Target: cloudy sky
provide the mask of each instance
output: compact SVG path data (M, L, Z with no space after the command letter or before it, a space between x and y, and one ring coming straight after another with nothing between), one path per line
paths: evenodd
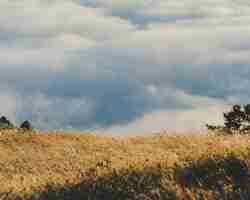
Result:
M249 103L250 93L250 2L245 0L91 0L0 0L0 112L17 123L29 118L35 127L42 129L71 129L103 131L118 134L127 134L143 132L153 132L165 129L198 129L207 122L221 122L221 113L234 103Z

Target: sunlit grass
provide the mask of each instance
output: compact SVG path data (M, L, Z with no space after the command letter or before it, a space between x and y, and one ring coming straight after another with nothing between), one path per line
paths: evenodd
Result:
M106 200L119 199L200 199L249 199L250 172L249 163L249 157L250 137L241 135L225 136L200 135L188 133L184 136L167 134L148 137L139 137L123 139L97 136L92 134L36 133L22 133L18 131L2 131L0 138L0 198L7 199L49 199L53 200L80 199Z

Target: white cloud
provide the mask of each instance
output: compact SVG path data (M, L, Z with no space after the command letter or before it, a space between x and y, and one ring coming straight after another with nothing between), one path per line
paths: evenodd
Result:
M31 121L31 123L35 125L36 128L45 129L50 129L71 128L76 128L73 126L84 126L87 121L89 116L91 116L92 112L93 106L91 102L84 98L78 98L66 99L58 97L53 98L45 96L42 94L38 93L31 96L22 96L22 99L16 99L18 102L18 106L17 108L18 112L17 116L19 121L27 119Z
M95 130L98 133L105 133L110 134L116 136L122 136L120 135L130 136L160 133L164 132L171 133L175 132L179 133L183 132L186 133L190 132L191 133L203 130L205 130L205 124L213 124L217 125L219 124L223 125L223 112L227 111L230 107L224 102L202 97L193 97L186 95L187 99L192 99L193 102L199 102L199 106L193 104L194 108L190 109L182 110L164 110L151 112L146 114L140 118L126 125L120 126L112 126L106 129ZM184 102L186 99L182 99ZM202 100L200 103L200 98ZM206 101L202 103L202 101Z
M213 119L209 113L214 112L221 113L228 103L241 102L247 102L250 96L248 88L250 72L249 68L250 60L250 4L245 0L185 0L180 2L176 0L149 0L145 1L111 0L23 0L15 1L1 0L0 5L0 85L8 85L8 92L0 90L0 102L9 101L7 106L0 108L0 112L5 113L13 118L17 115L17 120L32 116L41 127L56 127L71 124L76 121L75 128L86 127L93 124L98 126L107 125L113 130L119 132L133 131L137 129L147 132L162 128L197 127L205 120ZM34 99L36 103L32 108L15 96L19 96L29 102ZM38 108L40 115L33 114ZM61 110L65 110L65 114L59 114ZM24 112L28 112L24 115L16 112ZM125 126L124 121L130 125ZM44 119L49 119L47 124ZM57 125L52 121L58 121ZM169 119L166 124L165 118Z
M3 115L8 116L12 121L16 121L16 114L18 101L17 96L14 92L10 90L6 87L1 86L0 89L1 89L0 96L0 109L1 113L0 114Z
M1 1L0 6L1 13L0 20L0 28L3 33L9 34L13 34L13 37L55 37L61 34L79 34L80 36L94 40L103 40L112 39L115 37L127 34L133 29L133 26L127 21L111 16L104 16L103 9L83 7L71 1L50 1L44 2L37 0L32 2L25 0L19 1Z

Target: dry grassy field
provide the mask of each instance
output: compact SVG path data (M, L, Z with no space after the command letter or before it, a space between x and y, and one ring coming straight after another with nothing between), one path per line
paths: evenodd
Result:
M250 137L238 135L232 136L224 136L200 135L187 133L186 136L168 135L157 135L149 137L139 137L123 139L97 136L92 134L46 133L23 133L17 131L2 131L0 137L0 199L17 200L15 199L40 200L145 200L157 200L230 199L235 200L250 199Z

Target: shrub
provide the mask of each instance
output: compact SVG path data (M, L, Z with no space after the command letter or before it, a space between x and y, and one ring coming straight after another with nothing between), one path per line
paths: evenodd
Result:
M26 121L23 122L20 126L21 129L30 130L32 130L33 129L31 123L30 122L26 120Z
M10 129L14 128L14 125L4 116L3 115L0 119L0 129Z

